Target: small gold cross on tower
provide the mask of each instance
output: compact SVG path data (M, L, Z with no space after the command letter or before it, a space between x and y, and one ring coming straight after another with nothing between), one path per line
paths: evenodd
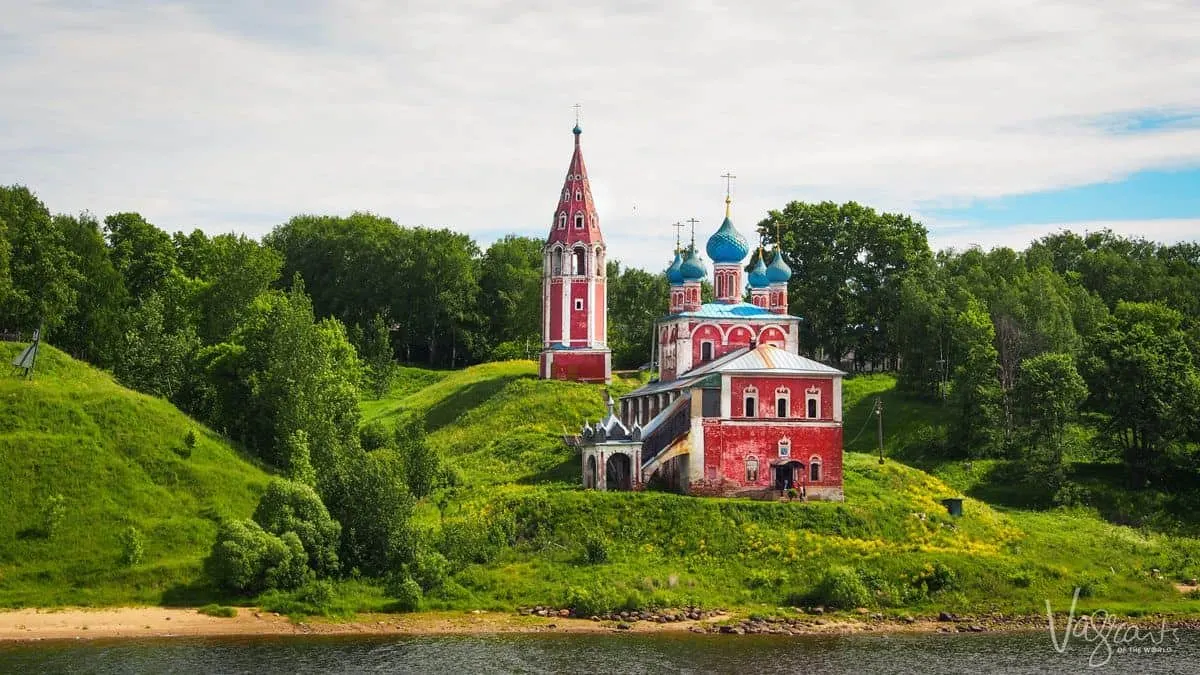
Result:
M725 217L730 218L731 190L731 182L737 177L728 171L720 177L726 180L726 197L725 201L726 205L726 212Z
M573 105L575 112L575 125L578 127L580 123L581 104L577 103Z

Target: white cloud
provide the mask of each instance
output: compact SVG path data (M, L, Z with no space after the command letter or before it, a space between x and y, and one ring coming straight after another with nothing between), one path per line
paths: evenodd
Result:
M1191 0L1130 3L1120 0L996 3L981 0L922 2L609 2L601 8L533 0L518 4L360 1L273 3L224 10L222 3L111 3L81 5L30 3L6 10L0 39L0 183L25 182L56 211L138 210L163 228L262 233L294 213L372 210L407 224L443 225L479 234L512 231L541 236L547 231L570 151L570 104L584 103L585 151L612 257L651 268L665 264L676 219L701 218L698 237L706 237L722 216L721 172L737 173L735 217L745 234L765 212L791 198L850 200L916 213L923 206L1116 179L1139 169L1200 163L1200 128L1178 128L1139 134L1111 135L1088 120L1142 110L1200 110L1200 5Z
M1200 240L1200 218L1178 219L1125 220L1071 222L1048 224L1023 224L999 228L981 229L963 225L935 225L931 227L930 244L936 250L951 248L961 251L977 246L985 250L997 247L1007 247L1017 250L1022 250L1035 240L1050 234L1066 230L1082 235L1107 229L1119 235L1144 238L1153 241L1170 244L1186 241Z

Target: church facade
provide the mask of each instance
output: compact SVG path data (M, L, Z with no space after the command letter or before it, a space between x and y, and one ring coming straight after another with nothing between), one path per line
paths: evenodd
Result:
M759 246L747 273L745 263L750 249L730 218L730 199L727 193L725 218L704 248L711 262L715 302L701 302L701 282L710 274L694 243L685 249L677 245L674 259L666 273L670 284L669 314L655 323L656 379L615 401L608 400L608 415L594 425L588 424L570 442L581 450L583 486L596 489L640 489L651 483L688 494L763 497L791 495L807 499L842 500L842 371L798 354L800 318L788 313L787 285L792 273L777 245L768 265L766 252ZM748 281L750 302L743 300Z

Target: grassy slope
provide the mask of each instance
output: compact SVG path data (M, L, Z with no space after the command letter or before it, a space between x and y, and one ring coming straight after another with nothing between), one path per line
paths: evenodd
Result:
M35 379L26 382L5 373L0 379L0 606L84 604L96 605L190 601L205 593L196 586L201 560L212 544L218 515L250 516L268 476L236 453L230 446L166 402L121 388L107 375L45 346L40 353ZM120 565L120 533L133 524L145 537L143 563L129 569ZM65 497L65 514L60 528L49 539L38 535L41 507L52 493ZM196 429L197 443L189 459L177 455L188 429ZM0 342L0 356L9 364L22 346Z
M385 419L408 411L425 416L432 442L466 479L466 487L440 496L444 510L425 503L422 522L433 530L513 512L520 543L491 563L470 565L457 574L447 593L429 600L433 606L507 608L516 605L560 601L568 588L632 595L666 604L695 601L736 606L779 605L809 593L828 566L847 563L865 573L881 590L882 603L918 610L1041 612L1044 598L1068 600L1075 585L1085 587L1083 605L1130 611L1191 611L1194 604L1173 590L1171 580L1200 575L1200 548L1195 540L1149 533L1109 524L1090 512L998 510L983 501L967 498L964 518L950 518L937 500L963 489L891 459L881 466L873 455L875 432L871 409L876 395L884 398L885 446L888 455L920 442L922 428L939 421L939 407L903 398L888 375L853 378L845 386L847 443L846 504L789 504L691 498L659 493L600 493L577 490L578 460L560 441L561 433L603 413L600 387L536 380L531 362L491 363L439 376L433 384L419 389L402 383L402 395L389 401L363 404L370 417ZM904 596L912 578L937 561L957 572L956 588L927 598ZM585 564L582 541L589 532L610 539L608 562ZM637 383L619 382L613 388L621 391ZM1149 574L1153 567L1165 572L1161 580Z

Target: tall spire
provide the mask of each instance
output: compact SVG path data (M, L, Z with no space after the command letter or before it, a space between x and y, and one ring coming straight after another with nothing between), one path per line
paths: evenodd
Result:
M565 246L571 246L577 243L602 244L603 240L581 147L581 129L578 123L578 104L576 104L576 124L572 130L574 137L574 149L564 182L559 201L552 220L548 243L561 243Z

